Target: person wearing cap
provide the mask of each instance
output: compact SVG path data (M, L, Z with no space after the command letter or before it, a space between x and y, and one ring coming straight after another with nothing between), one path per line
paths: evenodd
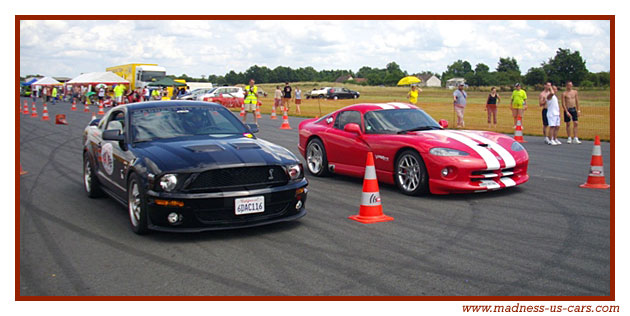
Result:
M464 83L460 83L457 90L453 91L453 100L454 110L456 114L457 118L457 127L464 127L464 110L466 106L466 102L467 94L464 90Z
M525 91L521 89L520 83L515 83L515 89L512 94L511 102L512 106L512 113L514 121L514 128L516 128L517 120L517 116L523 117L523 111L527 109L527 95Z

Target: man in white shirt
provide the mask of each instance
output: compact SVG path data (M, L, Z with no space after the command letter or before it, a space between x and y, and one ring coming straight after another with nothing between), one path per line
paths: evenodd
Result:
M560 145L561 143L557 138L559 128L560 124L560 112L558 100L556 96L557 91L557 87L554 85L547 95L546 109L547 107L547 119L549 126L548 137L549 135L550 141L547 143L550 145Z

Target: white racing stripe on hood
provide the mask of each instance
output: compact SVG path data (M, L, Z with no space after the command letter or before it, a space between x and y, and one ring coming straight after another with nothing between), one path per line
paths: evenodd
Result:
M433 133L441 135L446 136L462 143L479 154L486 163L487 170L496 170L500 169L500 164L497 158L491 151L484 147L478 146L478 143L467 136L453 132L445 130L441 130L439 131L427 131L427 133Z
M462 134L486 144L495 151L496 151L506 164L505 168L510 168L515 167L516 163L514 158L511 153L507 151L507 150L497 143L487 138L482 136L475 133L468 133L460 131L453 131L456 133Z
M395 107L391 105L387 104L373 104L380 107L383 109L395 109Z
M398 108L401 109L408 109L412 108L407 104L398 102L396 103L392 102L388 103L388 104Z

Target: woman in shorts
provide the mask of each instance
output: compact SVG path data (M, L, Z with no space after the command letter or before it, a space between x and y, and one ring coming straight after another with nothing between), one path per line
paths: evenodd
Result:
M496 128L497 122L497 105L500 101L500 97L497 92L495 87L492 87L486 103L487 119L489 129Z
M274 96L274 108L276 111L278 107L281 106L282 106L282 91L280 88L280 86L276 86L276 88Z
M301 91L299 87L296 87L295 90L295 98L296 110L296 114L301 114L300 106L301 102Z

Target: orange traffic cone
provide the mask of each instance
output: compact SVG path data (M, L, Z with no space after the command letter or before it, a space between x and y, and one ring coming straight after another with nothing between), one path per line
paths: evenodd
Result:
M20 165L20 175L24 175L28 173L28 172L23 170L21 164Z
M77 109L76 104L76 100L73 100L72 104L71 111L76 111Z
M58 125L68 125L68 122L66 120L66 115L64 114L57 114L55 119L55 123Z
M261 103L259 101L256 106L256 118L262 118L260 110Z
M90 112L88 101L86 100L84 107L84 112Z
M270 119L274 119L273 120L277 119L276 108L274 107L276 106L272 107L272 111L271 114Z
M103 101L99 102L98 110L97 114L99 115L103 115L105 114L104 109L103 102L101 102Z
M245 114L245 107L244 102L241 107L240 117L241 115L241 117L245 116L246 112Z
M517 116L517 122L514 134L514 140L517 142L521 143L525 143L528 142L524 140L522 130L522 120L521 116Z
M43 121L49 121L49 114L48 112L46 103L43 103L43 107L42 118Z
M283 107L283 122L280 128L281 129L293 129L290 126L288 118L288 114L287 113L286 108Z
M354 215L349 217L351 219L366 224L380 222L391 221L395 218L383 214L377 178L375 169L373 156L372 152L368 152L365 171L362 194L361 203L358 215Z
M93 111L92 114L91 120L94 120L98 118L96 116Z
M31 117L38 117L36 105L35 101L34 103L33 101L31 113Z
M30 113L27 101L25 101L24 104L23 110L23 114L27 115L30 114Z
M592 153L590 172L586 183L579 186L583 188L600 189L606 189L610 187L610 185L606 184L605 179L601 149L600 140L599 136L596 136L594 146Z

